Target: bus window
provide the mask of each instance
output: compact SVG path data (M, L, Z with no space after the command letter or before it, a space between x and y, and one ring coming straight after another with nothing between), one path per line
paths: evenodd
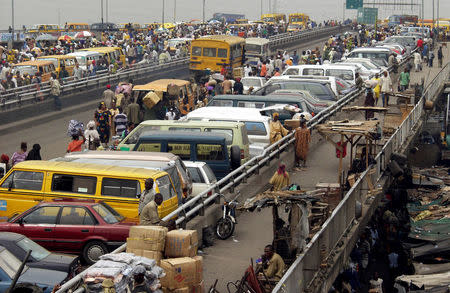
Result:
M203 48L203 56L208 57L216 57L216 48Z
M201 56L201 47L193 47L192 50L192 55L195 56Z
M218 55L216 55L220 58L227 58L228 54L228 50L226 49L218 49Z

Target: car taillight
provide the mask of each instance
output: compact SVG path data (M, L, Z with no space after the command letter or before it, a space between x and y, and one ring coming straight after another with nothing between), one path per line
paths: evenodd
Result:
M242 149L241 148L240 153L241 154L240 158L243 159L245 158L244 150Z
M212 191L209 191L207 195L207 196L211 196L212 195Z

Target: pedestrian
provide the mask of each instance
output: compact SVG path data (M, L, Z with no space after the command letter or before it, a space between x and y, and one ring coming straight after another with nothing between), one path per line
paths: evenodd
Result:
M364 83L359 73L357 73L359 72L355 73L355 84L358 90L362 89L364 84Z
M133 293L149 293L153 292L153 291L149 285L149 281L148 283L145 276L146 274L146 270L144 266L142 265L136 265L131 272L132 277L133 275L132 283L128 285L126 292Z
M27 143L25 142L21 142L20 149L19 151L13 153L12 157L11 158L11 167L12 167L18 163L21 162L25 161L28 154L27 149Z
M374 291L368 291L370 292L383 293L383 279L380 278L378 274L378 272L374 272L373 278L369 281L371 289L374 289Z
M79 133L77 134L72 135L72 140L69 144L67 148L67 153L76 152L81 152L82 150L82 146L85 141L85 138L81 130L82 129L79 129ZM83 139L81 141L79 138L81 135Z
M173 106L170 106L165 116L165 120L175 120L176 116L175 110Z
M379 73L376 73L374 78L372 80L374 81L375 85L373 89L373 90L375 97L375 107L378 103L378 99L379 101L381 87L380 86L380 80Z
M232 92L232 84L231 80L227 77L225 77L225 79L222 83L223 89L223 93L226 94L231 94Z
M428 65L429 67L433 67L433 62L435 57L434 53L430 48L429 52L428 61Z
M153 199L147 203L139 214L139 218L140 222L139 225L145 226L149 226L149 225L153 226L157 225L167 227L170 225L170 222L166 222L161 220L158 213L158 206L162 205L163 199L163 195L162 197L161 193L158 193L154 195L154 199Z
M366 95L364 105L366 107L374 107L375 105L375 101L374 94L372 88L370 84L366 83L365 85L366 89ZM368 120L374 118L374 111L372 110L366 110L365 113L365 120Z
M440 46L437 53L438 57L438 65L441 69L442 67L443 57L442 46Z
M385 71L384 70L383 75L380 79L381 94L383 105L383 107L387 107L389 104L389 93L393 92L392 86L392 82L390 76L389 77L387 71Z
M77 62L76 61L75 66L73 70L73 75L75 80L79 80L83 78L83 70L79 67L79 63Z
M155 195L155 192L153 188L154 182L155 181L151 178L147 178L145 181L144 186L144 191L137 197L139 197L139 201L138 212L140 214L145 206L154 199Z
M135 101L134 97L131 97L130 99L130 103L125 109L125 114L126 114L129 121L135 123L133 124L138 125L140 122L140 107Z
M235 79L235 82L233 86L233 90L234 94L242 95L244 90L244 87L241 81L241 77L240 79L239 77Z
M271 184L271 190L274 191L278 191L285 187L287 187L290 183L290 178L288 172L286 171L286 167L284 164L280 164L277 170L274 174L269 181L269 184Z
M111 85L109 84L106 85L106 90L104 91L102 95L102 99L108 109L111 109L112 107L113 102L115 102L115 94L111 89Z
M28 154L26 158L26 160L42 160L40 153L41 146L38 144L34 144L31 151Z
M405 68L403 72L400 73L400 78L399 80L400 90L402 92L409 88L408 87L410 82L410 75L407 68Z
M133 122L129 121L127 123L127 129L124 130L122 134L121 139L123 139L128 136L129 133L134 129L135 125Z
M126 129L128 120L127 117L127 116L124 112L123 114L123 109L120 107L118 107L119 113L114 117L114 121L116 130L116 135L121 136Z
M9 171L10 167L9 161L10 159L8 155L4 154L3 153L0 157L0 164L4 164L5 168L4 170L4 174L5 174Z
M265 79L267 72L267 70L266 63L267 62L263 61L261 67L260 73L260 77L264 77Z
M399 274L399 266L398 262L399 256L396 252L392 251L388 248L388 252L389 252L388 256L389 264L390 274L394 280Z
M273 121L270 122L270 144L272 144L281 139L288 134L288 130L285 129L279 120L279 114L280 113L276 112L273 115Z
M311 141L311 137L310 130L307 128L305 119L301 119L300 122L300 127L298 127L295 131L295 163L296 167L306 167L307 153L308 155L309 148L309 144ZM301 162L299 161L303 161L303 165Z
M95 126L96 126L95 121L92 120L87 123L87 128L84 133L86 148L90 150L96 150L100 145L100 137L98 132Z
M69 77L69 74L65 66L63 65L61 68L61 70L59 74L59 79L62 80Z
M100 142L106 147L106 146L109 141L111 121L111 117L110 113L106 108L105 102L101 102L99 105L98 109L95 113L95 119L97 126L97 130L99 134L100 138Z
M419 52L417 50L413 55L414 59L415 71L417 72L422 70L422 58Z
M60 96L61 90L61 86L57 78L55 73L53 73L51 74L50 85L51 89L50 90L50 97L54 99L54 104L55 110L60 111L62 107L61 104Z

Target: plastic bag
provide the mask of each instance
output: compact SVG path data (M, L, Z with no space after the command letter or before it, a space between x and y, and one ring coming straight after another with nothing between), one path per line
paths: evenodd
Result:
M81 122L76 120L70 120L68 128L68 136L79 135L81 129L81 132L83 132L84 126L85 125Z
M129 264L133 263L136 258L136 256L132 253L121 253L113 254L109 253L111 254L107 254L100 256L101 261L102 260L107 260Z
M135 256L133 261L132 264L133 267L140 265L144 266L146 270L150 270L156 265L156 261L155 260L144 257L139 256Z
M125 263L119 262L107 260L98 260L94 265L93 263L92 268L121 268L119 269L124 270L129 266Z

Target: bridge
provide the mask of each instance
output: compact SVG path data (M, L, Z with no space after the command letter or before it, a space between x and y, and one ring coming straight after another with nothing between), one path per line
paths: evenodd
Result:
M330 216L311 239L304 250L289 268L273 292L327 292L348 257L360 233L370 219L380 200L381 194L374 195L368 193L369 185L376 185L384 189L388 187L391 181L388 170L391 154L397 152L405 153L419 131L423 122L425 101L434 101L449 78L450 73L449 56L450 51L444 47L445 65L443 69L434 67L419 73L412 72L411 84L420 82L424 77L426 88L421 98L415 101L413 109L392 135L383 137L382 144L377 147L376 163L360 175L353 186L343 197ZM211 189L195 197L169 215L165 219L177 216L177 224L181 227L198 230L201 237L203 228L213 225L220 216L220 199L222 194L228 199L233 198L239 190L241 202L267 189L267 182L281 161L286 163L291 177L291 181L300 184L304 190L313 190L318 182L337 183L339 163L335 156L335 147L328 143L315 131L318 125L326 121L346 119L365 120L361 113L350 113L342 111L343 106L362 105L364 98L363 91L347 95L309 121L308 126L314 136L310 151L307 170L301 171L293 170L293 133L267 148L263 154L254 158L221 180ZM204 279L206 288L213 284L215 279L219 279L218 290L224 293L226 289L226 282L240 279L250 262L250 258L255 259L260 256L265 245L272 242L273 235L272 228L272 216L267 211L240 214L233 238L224 241L216 240L214 247L203 249L204 261ZM88 120L93 116L93 106L99 100L91 97L98 96L107 80L94 84L90 84L83 94L73 94L65 97L68 108L61 113L56 115L49 111L41 115L30 115L30 118L11 121L0 126L0 137L4 151L14 151L21 140L27 139L29 143L39 142L43 147L42 152L45 159L61 155L68 141L65 136L67 121L71 119ZM323 43L323 35L313 37L301 45L285 40L291 49L314 48L316 43ZM80 274L56 291L61 293L73 288L78 292L83 292L84 288L79 287ZM177 64L174 72L184 71L183 65ZM342 164L346 171L350 162L347 157ZM84 99L81 104L72 100L84 95ZM380 121L384 121L384 115L375 114ZM210 191L214 194L206 198L202 196ZM114 252L125 251L124 245ZM143 78L155 79L154 74ZM411 60L406 60L400 65L404 66ZM361 203L361 213L357 208ZM11 108L16 114L17 109ZM294 36L284 36L289 39Z

